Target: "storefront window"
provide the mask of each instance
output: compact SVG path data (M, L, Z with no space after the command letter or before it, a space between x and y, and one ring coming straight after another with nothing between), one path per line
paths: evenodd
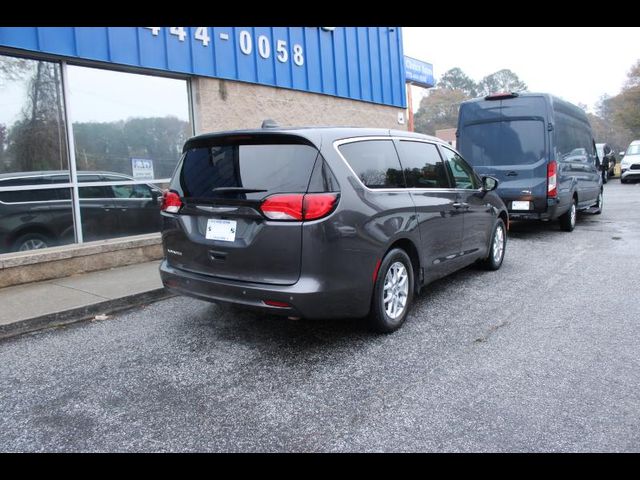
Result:
M62 90L61 72L59 64L0 55L0 175L4 178L26 172L62 171L68 176L68 156L67 152Z
M0 253L37 249L75 242L69 173L61 68L57 63L0 55ZM58 184L61 188L46 188Z
M83 242L156 232L160 229L159 201L179 159L184 142L194 132L190 123L187 81L183 80L129 73L0 55L0 253L41 248L74 242L81 232ZM73 215L73 184L70 172L65 106L72 122L77 178L79 211Z
M114 172L129 176L131 180L156 180L170 178L180 156L181 149L185 141L192 133L189 116L187 82L181 80L75 66L68 66L70 100L69 105L73 128L77 168L79 172L86 171Z

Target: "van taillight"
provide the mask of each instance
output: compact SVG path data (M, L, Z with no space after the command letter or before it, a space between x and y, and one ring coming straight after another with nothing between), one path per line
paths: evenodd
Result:
M162 201L161 207L161 211L172 213L176 213L181 209L182 203L180 197L176 192L170 191L164 191Z
M278 194L267 197L263 202L260 208L264 215L268 218L274 220L296 221L313 220L321 218L329 214L334 208L337 202L338 197L338 193L315 193L311 194Z
M549 198L553 198L557 197L557 161L552 161L548 163L547 168L548 191L547 195Z

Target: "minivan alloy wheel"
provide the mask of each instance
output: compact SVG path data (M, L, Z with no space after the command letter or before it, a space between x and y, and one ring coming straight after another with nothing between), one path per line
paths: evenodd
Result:
M496 263L500 261L502 255L504 250L505 239L504 234L504 228L499 224L495 231L493 245L493 256Z
M400 317L403 313L406 306L409 290L409 278L408 273L404 265L400 262L394 262L389 269L385 277L383 291L383 302L386 314L393 319Z
M22 243L19 248L19 251L27 251L36 249L40 249L47 248L48 245L42 240L37 238L32 238Z

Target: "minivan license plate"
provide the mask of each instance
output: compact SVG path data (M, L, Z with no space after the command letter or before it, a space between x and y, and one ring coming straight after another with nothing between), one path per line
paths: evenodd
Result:
M231 242L235 241L237 222L232 220L208 219L206 231L206 239L225 241Z
M513 200L511 209L514 210L530 210L530 202L528 201L514 201Z

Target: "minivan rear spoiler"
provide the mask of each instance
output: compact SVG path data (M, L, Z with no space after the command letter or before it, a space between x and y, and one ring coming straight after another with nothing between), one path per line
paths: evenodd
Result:
M496 93L485 96L485 100L499 100L518 97L520 95L516 92L499 92L501 93Z

